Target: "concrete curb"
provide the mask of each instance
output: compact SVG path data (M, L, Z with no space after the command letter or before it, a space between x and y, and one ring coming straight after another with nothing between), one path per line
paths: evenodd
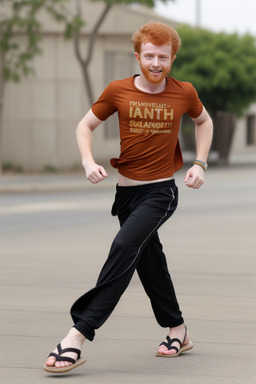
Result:
M0 194L13 193L29 193L61 191L87 190L95 187L88 181L87 181L83 173L74 173L62 174L57 174L46 174L42 175L38 174L10 175L2 175L0 179ZM116 175L112 175L97 185L102 189L114 188L116 181Z

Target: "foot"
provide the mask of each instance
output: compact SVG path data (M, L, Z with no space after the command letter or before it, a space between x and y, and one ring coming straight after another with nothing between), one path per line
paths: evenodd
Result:
M69 348L74 348L80 350L82 349L83 342L85 341L85 337L77 330L75 328L71 328L71 329L66 337L62 340L60 344L62 349ZM65 368L70 366L74 364L73 363L69 361L57 361L55 357L50 355L47 359L46 364L45 362L46 367L53 368L53 367L58 368ZM60 355L63 357L67 357L72 359L76 361L78 358L78 354L74 352L67 352ZM58 350L56 347L53 352L57 354L58 354Z
M191 349L193 348L193 343L189 340L189 336L185 325L183 324L177 327L171 328L170 329L170 330L166 340L162 343L160 345L157 352L157 356L173 357L177 356L181 353Z

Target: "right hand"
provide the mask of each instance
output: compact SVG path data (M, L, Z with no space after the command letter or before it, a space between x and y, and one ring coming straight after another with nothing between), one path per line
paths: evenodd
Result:
M95 184L101 181L105 178L109 176L108 175L105 169L101 166L95 163L91 164L84 165L84 167L87 179L92 183Z

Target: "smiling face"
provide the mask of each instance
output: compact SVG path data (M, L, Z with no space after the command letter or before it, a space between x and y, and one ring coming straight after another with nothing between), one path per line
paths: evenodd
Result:
M140 66L142 72L142 76L143 76L150 82L156 84L162 82L169 73L171 69L172 64L175 58L175 55L172 59L171 54L171 45L162 45L158 46L148 42L146 43L142 43L141 46L140 53L135 52L135 56Z

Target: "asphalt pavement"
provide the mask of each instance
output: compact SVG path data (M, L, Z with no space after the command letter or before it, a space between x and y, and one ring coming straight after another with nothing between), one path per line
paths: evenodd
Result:
M157 358L155 354L158 345L165 337L169 330L160 328L154 318L149 301L136 274L109 320L98 330L94 341L85 343L82 354L88 362L68 374L56 376L45 373L42 368L46 357L66 333L72 324L68 310L75 299L94 285L113 238L118 228L118 223L110 214L116 180L114 174L99 185L89 185L82 173L39 175L5 175L0 177L0 230L1 290L0 307L1 329L0 334L1 346L0 377L3 384L36 384L60 381L65 383L114 384L154 383L201 384L256 383L256 253L255 249L256 207L256 166L213 168L207 171L205 184L198 192L190 189L183 184L183 171L177 174L176 180L180 190L180 201L178 211L159 231L182 311L194 346L193 350L173 359Z

